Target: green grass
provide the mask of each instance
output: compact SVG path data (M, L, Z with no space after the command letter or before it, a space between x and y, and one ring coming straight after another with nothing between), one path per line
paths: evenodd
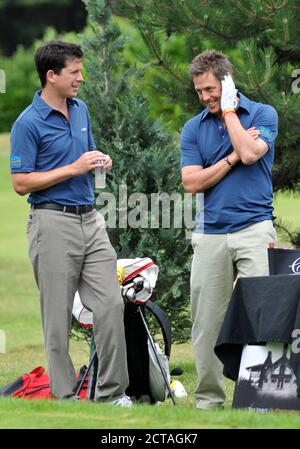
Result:
M161 407L153 406L137 405L130 409L117 409L113 406L90 403L68 403L61 401L35 401L15 399L0 399L1 421L1 428L15 428L17 422L20 428L52 428L109 429L189 429L206 429L210 428L219 429L253 428L299 428L300 418L295 412L282 412L263 414L250 411L234 411L229 409L221 411L201 411L179 404L175 407L171 406Z
M185 372L179 379L188 391L188 397L178 401L175 408L169 400L159 406L136 405L131 409L117 409L109 405L84 402L72 402L43 400L35 401L7 398L0 398L0 428L62 428L133 429L142 428L147 429L256 428L300 428L300 415L296 412L275 412L263 414L252 411L231 409L234 383L226 379L227 399L224 410L203 412L194 408L193 392L196 384L196 375L190 342L183 345L172 345L171 367L180 366ZM27 372L40 365L47 367L44 353L38 294L27 253L27 244L25 234L25 227L28 210L26 199L18 196L12 191L8 166L8 135L0 135L0 205L1 209L0 238L0 328L6 332L6 353L0 353L0 386L12 381L21 374ZM89 349L85 343L71 341L71 354L77 369L88 361ZM278 208L288 208L293 225L300 225L299 212L294 199L287 201L281 196Z
M274 215L282 220L285 225L291 230L300 229L300 195L297 196L292 193L284 193L280 192L275 195L273 205L274 203Z

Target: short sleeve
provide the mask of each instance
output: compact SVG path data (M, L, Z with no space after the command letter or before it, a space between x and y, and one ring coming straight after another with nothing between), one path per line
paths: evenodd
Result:
M96 149L96 145L94 139L91 128L91 126L89 127L88 136L88 142L89 150L94 150Z
M252 125L253 126L260 131L259 138L265 141L269 148L273 145L278 133L278 115L276 111L272 106L268 105L262 105L258 110L255 115L253 120Z
M92 131L91 126L91 122L89 112L86 106L87 117L88 119L88 144L89 150L95 150L96 148L96 146Z
M184 126L182 130L180 138L181 158L180 164L181 168L192 165L198 165L203 166L203 160L200 151L199 145L197 144L196 129L196 122L193 120L189 120Z
M38 150L38 137L30 127L25 123L17 121L12 127L11 136L11 144L10 165L11 173L15 173L30 172L35 171L35 167Z

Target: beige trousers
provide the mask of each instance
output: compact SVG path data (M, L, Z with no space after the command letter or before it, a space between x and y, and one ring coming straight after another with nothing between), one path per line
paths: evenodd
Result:
M198 383L195 394L197 408L207 409L222 406L225 399L225 391L223 375L223 366L213 351L233 289L234 282L237 276L245 277L269 275L268 265L267 250L269 243L275 242L276 236L272 221L266 220L249 226L239 231L228 234L207 234L193 233L192 244L194 252L191 273L191 299L192 341L198 377Z
M109 241L103 217L94 210L88 213L79 215L44 209L35 209L30 211L27 229L29 244L29 253L38 287L40 291L41 309L46 352L50 379L51 392L57 399L70 396L76 383L75 370L69 354L69 335L71 324L74 295L78 289L83 305L93 312L93 330L99 363L95 400L107 400L108 398L122 396L128 384L127 357L123 318L124 306L117 277L116 254Z

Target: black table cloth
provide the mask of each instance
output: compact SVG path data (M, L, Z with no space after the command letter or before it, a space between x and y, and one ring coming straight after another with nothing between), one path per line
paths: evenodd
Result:
M215 353L224 365L224 376L237 381L243 345L273 342L280 343L292 343L294 339L291 335L295 329L299 329L298 338L300 334L300 275L278 275L262 277L239 278L235 286L218 338L215 348ZM300 398L300 347L299 351L291 352L291 364L297 380L297 393Z

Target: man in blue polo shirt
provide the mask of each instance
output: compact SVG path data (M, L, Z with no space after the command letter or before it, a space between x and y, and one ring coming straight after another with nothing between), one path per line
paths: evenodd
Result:
M40 290L42 320L52 395L57 398L72 398L76 381L74 367L69 354L69 334L71 323L74 294L78 290L84 306L93 312L93 331L99 362L95 400L107 402L122 406L131 406L131 401L125 394L128 383L126 348L123 320L123 302L117 277L116 254L109 241L102 216L96 212L93 187L92 172L100 162L107 171L112 167L110 156L97 151L92 134L88 111L84 102L76 98L82 78L82 52L80 46L59 41L52 41L38 49L35 55L36 67L43 89L35 94L32 104L24 110L13 125L11 136L11 170L14 189L20 195L30 194L28 200L31 206L27 227L30 256L37 284Z
M274 155L274 144L277 133L277 114L273 107L252 101L236 90L232 77L233 69L228 57L214 50L203 52L192 61L189 72L200 100L206 107L203 111L185 124L181 134L181 159L182 181L186 192L197 194L203 206L196 218L196 226L192 236L193 256L191 275L191 290L192 340L198 377L198 384L195 392L196 408L207 409L223 406L225 393L222 365L214 353L214 348L233 288L236 276L268 276L267 246L276 239L273 224L272 190L271 171Z

